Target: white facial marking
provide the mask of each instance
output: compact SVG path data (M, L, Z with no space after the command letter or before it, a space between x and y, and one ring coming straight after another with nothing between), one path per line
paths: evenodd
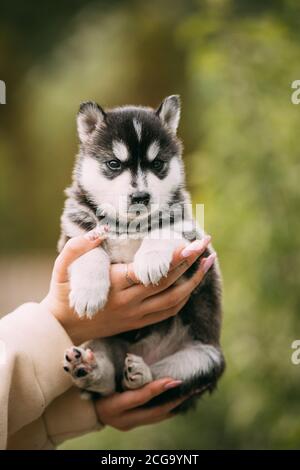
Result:
M140 121L138 121L135 117L133 120L133 125L137 135L139 142L141 139L142 129L142 125Z
M145 175L139 166L138 168L136 181L138 190L141 191L142 191L146 190L146 186L147 186L145 179Z
M121 141L114 140L112 146L113 152L116 158L123 162L127 160L128 158L128 150L125 144Z
M91 196L96 204L102 207L108 205L113 207L114 209L123 213L127 213L128 205L128 198L134 189L131 185L132 181L132 176L129 170L124 171L114 179L109 179L102 174L99 166L99 162L93 158L89 157L85 157L81 164L81 168L79 172L79 181L82 186ZM145 182L143 172L139 168L137 180L139 191L149 190L151 195L151 204L157 204L162 205L170 203L170 195L182 184L184 176L180 162L175 156L171 161L169 170L166 178L160 179L151 171L147 172L147 182Z
M81 165L80 178L80 183L83 187L91 196L97 205L114 206L112 207L123 212L127 212L127 203L128 193L130 190L131 176L129 171L123 171L121 175L111 180L102 175L99 168L99 163L94 159L90 157L85 157Z
M159 204L163 205L168 203L170 199L170 195L175 189L179 187L183 180L183 175L181 167L179 162L177 158L172 158L170 165L169 171L166 177L160 180L156 175L151 172L148 172L147 180L148 186L151 190L152 198L151 200L153 204Z
M150 162L154 160L158 154L160 149L160 147L158 141L154 140L149 146L147 152L147 158Z

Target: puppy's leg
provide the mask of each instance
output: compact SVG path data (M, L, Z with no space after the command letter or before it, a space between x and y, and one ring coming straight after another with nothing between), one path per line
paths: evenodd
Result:
M224 361L223 356L219 349L210 344L206 344L196 341L188 344L181 350L151 365L151 371L154 379L158 379L166 376L170 376L176 380L182 380L183 384L183 388L187 393L204 385L209 385L210 378L214 381L222 373L224 366Z
M98 247L83 255L72 263L70 270L70 304L81 318L85 314L91 319L96 312L104 306L107 300L110 284L109 270L110 266L110 260L108 255L103 248Z
M99 348L94 351L88 348L77 347L73 346L65 352L64 361L64 370L70 374L75 385L82 389L100 393L101 395L106 396L112 394L115 390L115 368L110 358L105 349Z

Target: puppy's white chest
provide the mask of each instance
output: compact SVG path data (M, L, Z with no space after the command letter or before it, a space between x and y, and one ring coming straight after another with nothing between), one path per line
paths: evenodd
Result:
M137 239L123 238L119 237L115 238L107 239L105 243L107 252L108 252L112 263L129 263L133 261L134 256L136 252L139 248L142 242L142 239Z

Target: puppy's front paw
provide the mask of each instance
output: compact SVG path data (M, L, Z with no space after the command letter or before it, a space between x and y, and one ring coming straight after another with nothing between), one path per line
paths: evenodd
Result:
M134 272L136 276L144 285L148 285L151 283L155 285L158 284L162 277L167 276L172 258L172 251L168 249L164 250L157 250L145 252L141 250L138 251L135 256L133 266L134 264Z
M80 317L87 315L88 318L92 318L97 312L99 310L105 306L107 299L110 285L108 279L104 279L98 280L85 278L73 279L71 276L70 284L71 288L69 298L71 307L74 308L77 313Z
M152 374L150 369L148 365L144 361L142 357L138 356L128 353L125 360L124 371L123 385L125 389L136 389L140 388L144 385L152 381Z

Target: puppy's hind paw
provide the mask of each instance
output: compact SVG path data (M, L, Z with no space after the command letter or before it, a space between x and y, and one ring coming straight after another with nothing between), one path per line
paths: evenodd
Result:
M150 369L148 365L144 361L142 357L138 356L128 353L125 360L124 368L124 372L123 385L125 389L136 389L140 388L144 385L152 381L152 374Z

